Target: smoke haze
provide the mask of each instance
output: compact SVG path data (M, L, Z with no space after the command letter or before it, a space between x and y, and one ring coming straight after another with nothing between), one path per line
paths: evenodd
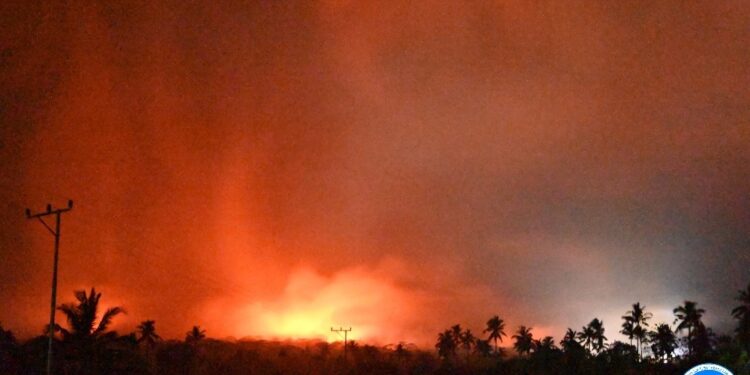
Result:
M0 312L2 324L25 335L39 334L47 318L53 240L39 224L24 219L23 210L75 200L75 210L63 216L58 301L71 301L73 289L96 286L107 304L124 306L129 314L114 321L124 331L153 318L164 337L181 337L194 323L206 328L211 336L328 337L330 326L352 326L356 339L431 343L438 331L458 322L479 332L490 315L501 314L511 330L522 323L559 339L567 326L577 328L596 317L604 319L610 340L618 338L619 317L639 300L661 321L672 322L671 309L687 298L705 306L707 323L728 321L732 296L749 281L750 209L750 6L740 1L687 4L680 2L420 2L409 4L326 1L317 3L235 2L119 4L8 2L1 4L0 69L0 197L6 204L0 215L0 296L7 302Z

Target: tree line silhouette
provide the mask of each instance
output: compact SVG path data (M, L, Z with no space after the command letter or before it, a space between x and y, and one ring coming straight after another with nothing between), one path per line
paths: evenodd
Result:
M622 317L621 334L628 338L629 343L618 341L608 343L603 322L596 317L578 331L569 327L557 346L553 337L534 338L532 327L520 325L510 337L513 341L512 348L516 355L511 357L497 344L507 337L504 319L496 315L489 319L483 332L487 338L476 338L469 329L463 330L458 323L438 334L435 347L444 367L453 372L512 373L683 373L686 369L703 362L715 362L733 370L735 374L750 374L750 363L747 356L750 351L750 284L747 289L739 291L736 299L740 304L732 310L731 315L738 322L733 335L717 335L701 321L705 312L695 301L686 301L673 309L674 327L667 323L662 322L651 325L652 314L637 301ZM470 355L477 357L472 365ZM465 360L460 360L462 353L466 355Z
M621 333L628 339L627 343L616 340L609 343L602 320L595 318L578 330L568 328L558 343L550 336L535 338L532 327L521 325L511 334L512 352L501 346L508 337L504 320L498 315L492 316L479 336L458 324L438 333L434 352L402 342L381 347L351 342L347 349L352 355L346 361L341 355L343 345L313 340L293 343L256 340L229 341L208 338L205 330L196 325L186 332L184 340L164 340L158 335L155 320L145 320L137 326L135 332L123 335L109 329L113 320L126 311L121 307L110 307L100 314L101 294L94 289L74 292L75 302L60 305L58 309L65 317L65 327L56 324L54 368L56 374L213 374L281 373L302 374L509 374L577 374L682 373L697 363L714 362L731 369L736 374L750 374L748 355L750 351L750 283L746 290L739 291L735 299L740 303L730 312L737 325L732 335L717 335L701 321L705 312L695 301L686 301L673 309L674 322L652 324L653 315L641 303L635 303L622 317ZM46 337L42 335L20 343L11 331L0 327L0 374L43 374L46 357Z

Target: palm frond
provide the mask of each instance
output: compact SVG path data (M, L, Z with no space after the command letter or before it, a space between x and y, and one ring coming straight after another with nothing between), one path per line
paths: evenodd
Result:
M96 329L92 334L97 335L105 331L110 323L113 317L121 313L125 313L125 310L120 307L112 307L107 310L102 317Z
M74 292L75 297L79 302L80 303L84 303L88 300L87 295L85 290L79 290Z

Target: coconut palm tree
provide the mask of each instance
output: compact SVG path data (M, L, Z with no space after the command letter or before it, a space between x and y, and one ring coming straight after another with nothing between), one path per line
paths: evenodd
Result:
M651 347L654 355L661 359L662 358L667 359L671 358L677 346L677 338L668 324L662 323L656 325L654 331L649 332L649 338L651 342Z
M78 290L74 294L78 304L63 304L57 308L65 315L68 325L68 329L57 326L56 328L62 333L63 339L81 341L92 340L104 337L111 337L114 333L107 332L107 328L111 323L112 319L119 314L124 313L124 309L120 307L112 307L106 310L100 318L98 314L99 301L101 297L101 293L97 293L92 287L88 295L85 290Z
M701 322L693 329L691 343L693 352L692 354L700 357L704 355L710 351L712 347L712 343L715 341L716 337L711 328L707 327Z
M594 338L594 333L593 329L590 325L588 326L583 326L581 331L577 333L577 338L579 343L586 348L586 349L590 354L591 348Z
M498 339L501 343L503 341L502 337L507 336L504 331L505 325L504 321L497 315L489 319L486 324L487 328L482 333L489 333L488 340L494 341L495 352L498 353Z
M461 348L463 348L466 354L466 359L468 363L469 357L470 352L471 354L471 349L475 344L476 338L470 330L466 329L465 331L461 333L459 338Z
M629 316L623 316L624 321L622 325L622 329L620 333L629 338L629 344L632 345L633 339L635 335L635 330L636 326L633 323Z
M155 321L151 320L147 320L142 322L137 328L138 332L140 336L137 340L138 343L144 342L151 347L157 341L162 338L155 332Z
M647 341L648 337L648 329L640 325L635 325L633 333L638 345L637 350L638 350L639 360L642 359L643 344Z
M458 349L461 343L461 335L463 331L461 326L459 325L461 324L455 324L457 325L453 325L450 329L451 336L453 340L455 345Z
M99 305L101 294L96 292L95 288L91 288L88 293L84 290L74 291L77 302L73 303L62 304L58 308L65 316L67 324L67 329L56 324L55 329L59 331L67 347L67 358L71 371L82 374L103 372L107 367L112 365L111 361L101 360L111 354L110 349L117 345L117 332L107 331L114 317L125 312L121 307L112 307L105 310L100 316Z
M646 312L646 308L638 302L632 305L632 310L627 311L625 316L621 317L631 324L632 328L632 337L636 339L640 359L642 356L642 344L647 335L648 320L652 318L652 314L650 312ZM625 330L625 324L623 324L623 330Z
M478 354L483 357L489 357L493 350L492 346L491 345L488 340L477 339L474 346L474 352Z
M746 349L750 350L750 284L748 284L747 289L738 291L738 295L735 299L741 304L734 308L731 313L734 318L738 320L738 326L735 331L740 342L744 345Z
M524 353L529 354L533 348L534 344L533 336L531 332L532 328L524 326L520 326L517 331L512 337L515 341L514 345L514 349L520 354L518 355L523 355Z
M595 317L589 324L592 329L593 333L592 340L593 347L598 353L602 351L606 345L607 338L604 334L605 330L603 326L603 322Z
M541 340L536 340L535 343L536 351L540 351L549 352L553 351L558 350L558 349L556 345L552 336L546 336Z
M578 340L586 347L589 352L595 351L598 353L604 349L607 339L604 335L604 331L603 322L595 317L587 326L582 327L582 331L578 333Z
M646 307L641 305L639 302L632 305L632 310L628 311L627 313L634 324L647 327L649 327L648 320L652 318L652 314L650 312L646 312Z
M578 332L570 328L568 328L563 338L560 342L562 348L565 352L569 352L581 348L581 344L577 340L579 336Z
M461 348L463 348L466 352L466 357L468 357L471 352L471 347L473 346L477 339L471 331L469 328L461 333Z
M674 323L676 324L679 322L675 330L676 333L686 329L688 330L688 355L691 356L693 347L693 330L702 324L701 319L705 310L697 307L697 303L692 301L684 301L684 305L676 307L673 312L676 317Z
M451 331L450 329L438 334L437 342L435 346L438 352L438 356L446 359L450 356L455 355L456 345Z
M191 330L186 333L186 337L184 341L194 343L198 342L206 337L206 331L201 329L199 326L193 326Z

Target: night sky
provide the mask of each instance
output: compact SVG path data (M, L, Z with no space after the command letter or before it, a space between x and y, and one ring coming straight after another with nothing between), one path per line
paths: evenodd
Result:
M638 300L654 313L654 322L672 323L671 309L690 298L706 309L705 322L721 333L731 329L732 297L750 281L750 4L744 1L523 1L471 2L248 2L52 3L5 1L0 4L0 294L0 322L23 337L40 334L48 317L53 239L40 224L26 219L22 211L75 200L75 208L63 217L58 302L72 301L74 289L96 286L105 305L123 305L129 314L115 319L115 328L127 332L144 319L155 319L163 337L180 337L195 323L215 337L325 337L331 325L352 326L355 339L432 343L438 331L458 322L479 332L490 315L501 314L511 331L523 323L559 340L567 327L579 328L595 317L603 319L610 341L619 338L620 317Z

